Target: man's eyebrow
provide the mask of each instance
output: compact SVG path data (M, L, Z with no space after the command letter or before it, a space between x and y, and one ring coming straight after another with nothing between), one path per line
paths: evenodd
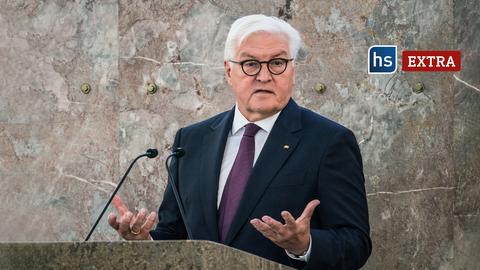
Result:
M240 57L245 57L253 59L258 59L256 57L251 55L247 53L242 53L241 52Z
M240 57L246 57L252 59L256 59L258 58L254 56L247 53L242 52L240 55ZM288 53L283 51L281 52L276 54L271 57L271 59L281 56L286 56L287 54Z
M273 56L271 57L274 58L284 55L286 56L288 54L285 52L281 52Z

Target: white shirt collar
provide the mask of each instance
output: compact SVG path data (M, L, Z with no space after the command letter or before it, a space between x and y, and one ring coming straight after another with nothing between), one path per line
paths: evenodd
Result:
M232 125L231 133L232 135L236 133L242 128L246 125L251 122L247 120L239 110L238 108L238 104L236 104L235 108L233 124ZM271 130L279 115L281 111L280 111L275 114L271 116L261 120L252 123L254 123L255 124L268 133L270 133Z

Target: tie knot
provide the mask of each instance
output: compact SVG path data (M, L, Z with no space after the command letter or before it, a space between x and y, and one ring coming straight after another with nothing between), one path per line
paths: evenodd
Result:
M256 133L260 130L260 127L255 124L251 123L250 123L245 126L245 131L243 136L254 137Z

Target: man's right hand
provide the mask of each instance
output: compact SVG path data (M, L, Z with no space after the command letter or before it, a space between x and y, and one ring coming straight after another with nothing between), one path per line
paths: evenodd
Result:
M108 217L108 221L109 225L117 231L120 236L127 240L152 240L149 232L153 227L155 223L156 219L156 212L151 212L147 217L147 210L143 208L135 215L128 209L119 196L114 196L112 202L119 215L118 219L115 213L110 213Z

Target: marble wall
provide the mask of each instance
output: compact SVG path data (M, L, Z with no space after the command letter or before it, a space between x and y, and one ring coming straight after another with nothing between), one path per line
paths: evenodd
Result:
M234 99L223 77L223 44L230 25L239 16L254 13L262 13L283 17L303 33L304 43L297 62L297 81L294 96L297 102L352 129L356 135L363 153L374 251L364 269L475 269L480 262L480 108L480 3L475 0L454 0L334 1L280 0L258 1L196 1L192 0L162 1L91 0L75 1L1 0L0 5L0 223L0 241L78 241L84 238L130 161L147 148L156 147L162 153L156 160L141 160L134 168L120 194L132 208L146 207L153 210L159 206L167 182L163 163L178 128L232 107ZM367 75L367 49L374 44L397 44L399 52L408 49L458 49L462 51L462 71L454 73L404 73L399 70L393 75ZM118 240L104 219L93 240ZM158 85L158 91L152 95L147 92L148 84ZM87 95L79 90L85 82L92 87ZM417 93L412 90L417 83L423 83L424 90ZM323 83L325 91L317 91Z

